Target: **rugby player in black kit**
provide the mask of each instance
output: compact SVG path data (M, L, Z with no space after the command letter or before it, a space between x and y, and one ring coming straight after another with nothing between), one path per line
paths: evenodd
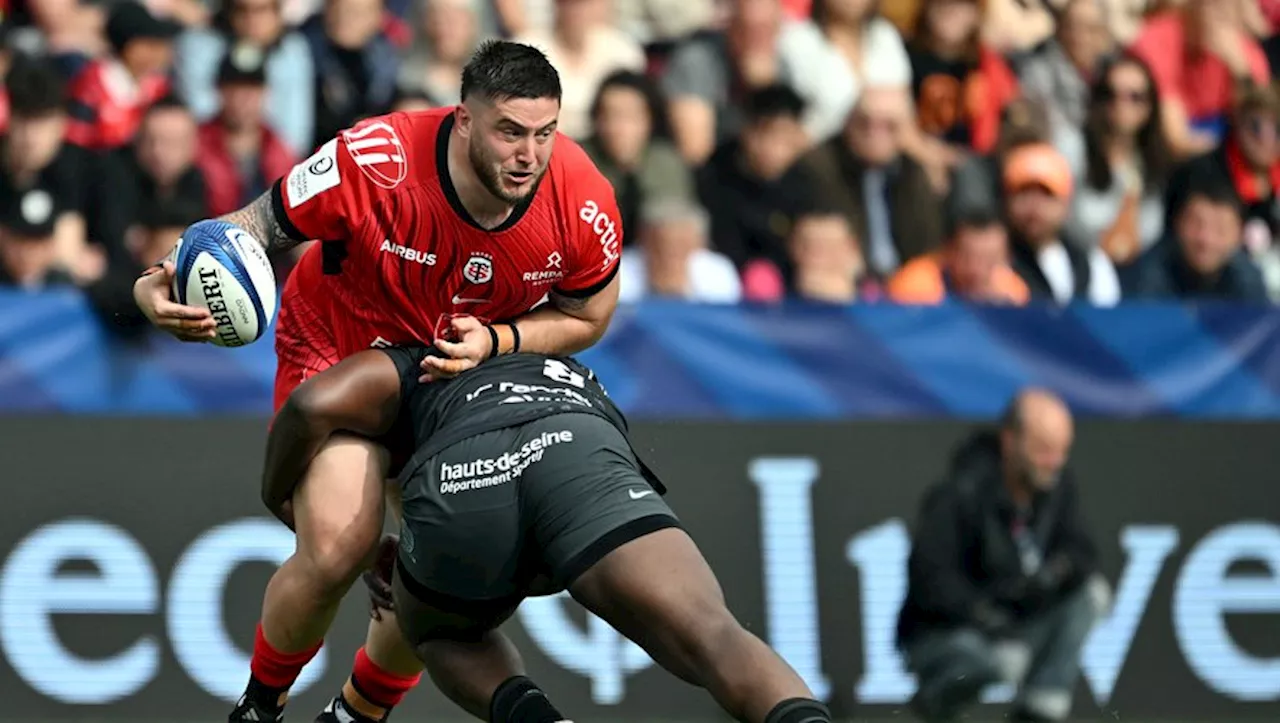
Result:
M728 612L718 581L661 496L663 487L633 453L625 420L589 369L572 359L520 353L497 357L451 380L420 384L421 361L435 350L390 348L363 351L308 379L291 396L273 423L269 438L263 495L270 509L287 522L289 491L329 435L341 430L375 438L396 431L412 435L415 453L399 477L403 517L391 588L401 630L441 691L468 712L493 723L555 723L565 718L527 676L515 647L498 629L525 597L567 590L578 602L641 646L664 668L690 683L706 688L732 717L750 723L826 723L831 716L792 669Z

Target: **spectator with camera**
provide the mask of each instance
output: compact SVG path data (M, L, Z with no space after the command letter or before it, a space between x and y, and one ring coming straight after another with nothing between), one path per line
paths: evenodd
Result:
M959 445L944 479L926 492L920 510L908 565L908 593L898 621L897 640L920 686L911 706L927 721L951 721L989 685L1001 682L1018 684L1019 692L1011 718L1018 721L1057 721L1067 718L1078 673L1081 650L1106 601L1106 585L1096 575L1096 550L1081 513L1079 489L1068 462L1074 434L1072 418L1065 404L1050 392L1033 389L1020 392L1008 407L997 430L979 430Z

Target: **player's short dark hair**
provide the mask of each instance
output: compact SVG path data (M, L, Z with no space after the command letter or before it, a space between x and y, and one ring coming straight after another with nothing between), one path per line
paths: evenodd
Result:
M464 101L472 97L478 97L490 102L517 99L561 98L562 92L559 75L544 53L531 45L502 40L490 40L481 44L462 71L461 97Z
M754 91L747 97L744 106L744 114L747 122L752 123L782 118L799 119L805 110L805 101L793 88L784 84L773 84Z
M65 83L62 75L49 59L18 54L5 79L5 86L9 99L11 115L22 118L37 118L64 111L67 103Z

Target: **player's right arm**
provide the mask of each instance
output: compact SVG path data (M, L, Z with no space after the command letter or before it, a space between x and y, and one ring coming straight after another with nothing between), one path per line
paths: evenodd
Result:
M334 433L345 431L373 438L386 433L392 427L400 408L402 371L394 356L383 350L369 350L352 355L338 364L306 380L290 396L273 420L268 438L262 485L262 499L270 511L292 528L292 516L289 503L295 488L315 456Z
M298 164L269 190L244 207L218 218L241 227L261 244L269 255L283 253L309 240L339 240L350 236L349 228L372 208L375 186L356 163L345 141L344 133L321 146L312 156ZM135 302L153 324L184 341L209 341L215 336L215 324L208 309L173 302L171 289L176 270L170 258L150 268L134 283Z

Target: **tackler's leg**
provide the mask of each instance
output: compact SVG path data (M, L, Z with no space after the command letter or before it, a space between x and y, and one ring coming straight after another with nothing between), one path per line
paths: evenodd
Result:
M402 481L403 519L391 591L402 635L442 692L470 714L495 723L555 723L563 718L542 692L523 673L523 665L512 643L496 628L513 614L525 592L522 569L526 531L522 523L518 475L480 480L441 470L459 469L472 460L497 458L519 449L526 443L521 426L487 432L451 445Z
M551 416L529 427L544 441L545 455L525 472L521 486L526 514L553 582L566 587L576 600L641 646L663 667L690 682L705 687L732 716L751 723L810 723L829 720L829 715L794 671L765 644L745 630L728 611L720 586L700 553L642 469L625 435L607 420L586 413Z
M633 539L608 553L570 584L570 591L578 601L644 648L663 667L706 688L722 707L736 719L753 723L813 723L830 720L828 710L814 698L804 682L774 651L740 625L727 608L721 588L697 547L682 529L670 527Z
M433 681L450 700L478 719L495 723L556 723L565 719L538 686L525 676L523 662L513 643L497 628L514 613L520 599L492 601L466 601L442 595L417 584L398 564L393 581L393 594L403 636L421 659Z

